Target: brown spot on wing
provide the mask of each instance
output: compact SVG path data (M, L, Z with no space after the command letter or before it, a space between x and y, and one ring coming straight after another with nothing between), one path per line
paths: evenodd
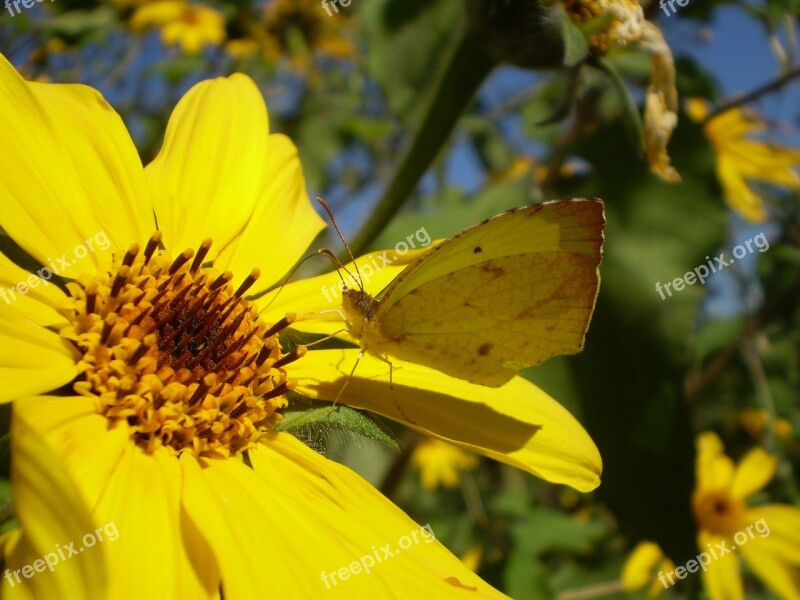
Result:
M482 253L483 251L481 247L480 246L476 246L473 251L474 254Z
M478 349L478 353L482 356L487 356L490 352L494 346L490 343L488 342L484 342Z
M505 274L505 269L488 262L481 265L481 269L483 272L491 274L495 279Z

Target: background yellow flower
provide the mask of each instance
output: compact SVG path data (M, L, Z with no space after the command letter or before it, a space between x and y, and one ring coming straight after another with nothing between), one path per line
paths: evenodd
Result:
M715 151L717 176L723 189L726 201L732 209L745 219L754 222L763 222L769 217L762 196L751 186L751 180L796 190L800 189L800 177L796 170L800 165L800 149L761 140L752 136L767 132L767 125L755 111L746 108L736 107L710 119L704 126L704 130ZM710 113L709 103L700 99L689 99L687 103L687 112L695 121L703 121Z
M132 29L139 31L152 27L160 28L162 41L167 45L178 44L186 54L197 54L207 45L218 46L226 39L224 16L217 10L206 5L186 2L182 0L158 0L145 3L137 7L130 21Z
M411 459L411 465L420 470L420 477L423 486L429 489L434 489L440 486L454 489L459 483L460 471L474 469L477 464L477 457L451 445L433 438L429 438L421 441L415 449Z

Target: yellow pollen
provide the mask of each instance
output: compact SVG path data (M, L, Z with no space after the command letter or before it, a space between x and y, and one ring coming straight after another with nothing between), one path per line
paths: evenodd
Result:
M291 314L269 329L259 318L256 309L243 296L260 275L255 269L234 292L230 282L234 276L228 272L222 274L202 264L211 246L211 240L204 241L196 254L188 249L172 261L165 251L158 251L162 235L153 234L143 252L135 244L122 257L116 256L109 271L97 276L84 276L68 285L71 296L60 311L71 322L59 332L83 354L77 365L80 373L73 387L77 393L96 398L97 411L113 423L126 421L137 444L151 453L162 446L174 453L191 452L196 456L226 457L251 449L262 434L272 429L281 417L277 411L286 405L285 394L296 385L287 376L284 366L306 354L302 346L283 356L277 334L294 320Z
M695 492L692 499L692 506L695 518L699 528L707 530L718 535L729 536L733 535L742 528L745 511L745 507L741 500L733 497L728 492L721 490L701 490Z

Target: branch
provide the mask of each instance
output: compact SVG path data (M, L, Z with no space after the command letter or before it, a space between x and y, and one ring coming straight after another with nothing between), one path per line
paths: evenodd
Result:
M800 75L800 65L785 72L773 80L743 95L738 95L720 104L712 111L709 114L703 122L705 123L724 112L751 102L769 93L778 89L788 82Z

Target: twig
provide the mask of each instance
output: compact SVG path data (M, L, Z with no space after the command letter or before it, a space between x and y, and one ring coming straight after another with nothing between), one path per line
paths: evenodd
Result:
M778 301L771 307L765 310L750 323L740 337L721 353L711 360L703 371L695 377L688 380L684 388L684 397L688 403L693 400L722 373L730 361L735 357L742 345L752 339L760 330L773 321L795 307L800 299L800 277L797 277Z
M705 123L724 112L751 102L766 94L778 89L788 82L800 75L800 65L785 72L771 81L766 83L743 95L738 95L722 103L709 113L704 122Z
M775 443L774 433L776 417L776 412L773 398L762 362L753 345L752 340L742 343L741 350L744 361L754 385L759 403L765 410L768 416L763 439L765 450L772 453Z

